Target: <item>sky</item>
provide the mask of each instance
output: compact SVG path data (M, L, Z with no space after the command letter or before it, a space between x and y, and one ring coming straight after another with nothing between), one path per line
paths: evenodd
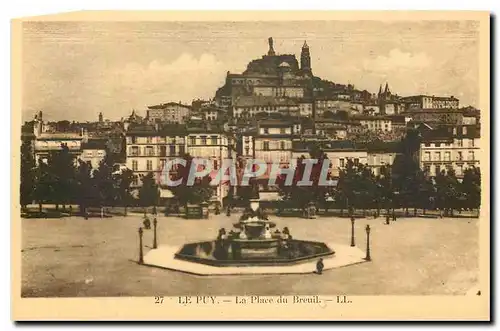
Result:
M313 75L342 84L354 84L356 88L377 92L380 84L388 82L392 92L403 96L420 94L454 96L459 98L462 106L471 105L477 107L479 102L479 23L472 21L405 21L393 22L371 21L302 21L270 22L27 22L23 23L23 87L22 110L23 121L31 119L36 112L43 110L45 120L95 121L101 111L106 119L118 120L129 115L134 110L144 116L147 106L171 101L188 103L197 98L208 99L213 97L217 88L223 85L227 71L241 74L249 62L267 53L267 38L273 36L275 52L279 54L295 54L300 62L300 51L305 39L310 47Z

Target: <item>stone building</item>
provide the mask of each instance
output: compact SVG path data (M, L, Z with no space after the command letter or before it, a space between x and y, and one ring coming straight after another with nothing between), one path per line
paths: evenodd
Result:
M409 96L401 98L400 101L404 110L435 109L459 109L459 100L453 96L449 97L439 96L415 95L417 96Z
M242 74L227 73L225 85L218 89L216 93L215 101L226 106L229 99L231 100L231 105L237 97L254 95L268 97L295 98L302 98L307 96L312 76L312 70L309 46L305 42L301 51L300 66L295 55L291 54L276 54L274 49L273 38L268 38L269 48L267 54L258 59L253 60L247 65L247 69Z
M181 124L185 123L190 114L191 106L179 103L173 102L168 102L170 103L161 104L148 107L147 114L147 119L153 122L176 123Z
M105 158L107 149L107 139L89 139L88 141L82 142L81 147L81 151L80 160L91 163L93 169L97 169L104 158Z
M463 176L464 170L472 166L479 167L480 137L480 132L476 125L440 125L436 126L422 125L419 129L422 135L419 156L420 167L427 172L428 175L434 176L443 170L453 169L459 178Z
M132 186L141 186L140 178L150 172L154 173L159 182L165 165L168 160L184 156L187 149L187 144L186 137L187 131L184 125L168 124L163 125L141 124L131 124L126 133L126 166L138 176Z

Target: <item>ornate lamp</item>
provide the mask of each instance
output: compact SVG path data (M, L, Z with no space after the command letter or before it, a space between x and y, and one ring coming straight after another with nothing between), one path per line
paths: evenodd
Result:
M371 261L370 250L370 233L371 229L369 225L367 223L365 230L366 230L367 238L367 244L366 255L365 260L370 261Z

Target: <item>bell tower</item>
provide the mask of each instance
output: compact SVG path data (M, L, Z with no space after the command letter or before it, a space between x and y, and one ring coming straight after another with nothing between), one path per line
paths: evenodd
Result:
M301 55L301 70L304 72L311 74L311 61L309 47L306 42L305 40L302 48Z

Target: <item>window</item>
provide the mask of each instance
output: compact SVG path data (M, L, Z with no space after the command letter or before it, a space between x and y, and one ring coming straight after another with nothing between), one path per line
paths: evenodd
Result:
M203 145L207 145L207 137L205 136L201 136L201 144Z
M430 173L430 165L425 165L424 168L424 172L426 173Z
M280 148L281 150L285 150L286 148L286 146L285 141L280 141Z
M138 169L138 164L137 160L132 160L132 169L133 171L137 171Z
M463 147L463 140L462 139L458 139L457 141L458 147Z
M145 151L145 155L148 156L154 156L154 150L152 146L146 146Z
M263 150L265 151L269 151L269 141L264 141L263 144Z
M175 154L175 145L170 145L169 148L169 154L170 156L174 156Z
M152 137L147 137L146 139L147 143L152 143Z
M181 155L181 156L185 154L185 146L183 145L179 145L179 155Z
M196 145L196 137L190 137L190 144L192 145Z
M430 143L425 143L425 147L430 147Z
M440 174L441 172L441 166L440 165L436 165L435 167L436 175Z
M469 151L468 154L468 160L474 160L474 151Z
M441 143L435 143L435 147L441 147Z
M160 146L160 156L162 157L166 156L166 146Z
M269 129L268 128L264 128L264 134L269 134Z
M213 145L217 145L217 136L211 136L211 144Z
M129 151L131 156L139 156L140 152L139 154L139 147L137 146L132 146Z
M469 147L475 147L475 144L474 139L470 139L469 142Z
M341 168L345 167L345 159L341 158L339 160L339 165Z
M439 152L435 152L435 161L441 161L441 153Z
M451 153L449 152L445 152L444 157L444 161L451 161Z
M132 144L136 144L137 142L137 137L136 136L132 136L131 139Z
M462 128L462 134L465 135L467 134L467 128L468 127L464 126Z
M286 134L286 128L280 128L280 134Z
M424 161L431 161L430 152L425 152L424 157Z
M147 160L147 169L145 170L150 171L154 170L153 169L153 164L152 160Z
M463 155L461 151L459 151L457 155L457 159L458 161L462 161L463 159Z

